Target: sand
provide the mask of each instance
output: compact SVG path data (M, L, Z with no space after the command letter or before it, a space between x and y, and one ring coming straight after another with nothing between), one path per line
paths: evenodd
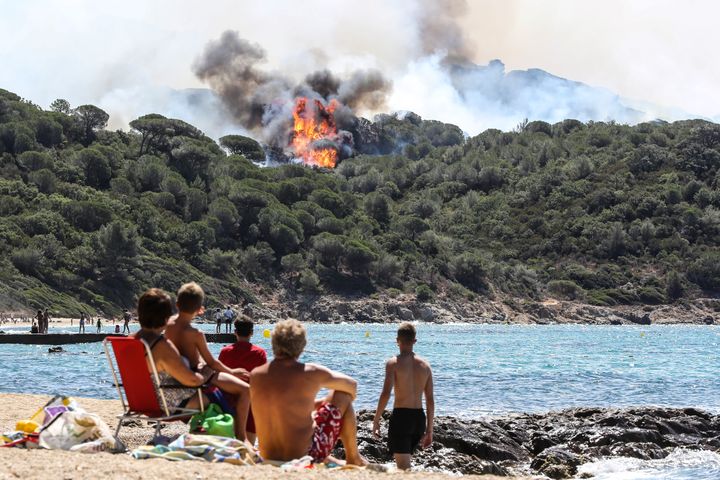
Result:
M128 454L114 454L106 453L86 454L52 450L8 448L0 448L0 479L45 479L50 478L65 479L133 479L160 478L164 480L177 479L237 479L251 478L259 480L272 479L299 478L355 480L370 479L381 480L395 477L410 480L447 480L452 477L439 473L418 472L408 473L380 473L364 470L334 470L286 473L270 466L245 467L226 464L215 464L204 462L173 462L162 459L135 460ZM29 417L51 397L42 395L12 394L0 393L0 432L13 430L17 420ZM117 425L115 416L121 412L120 401L76 398L87 411L98 414L113 428ZM123 427L120 434L121 439L131 449L143 444L152 437L153 429L145 425ZM184 433L187 427L179 422L163 429L163 434L168 435ZM502 477L486 476L468 476L485 480L498 480Z
M50 327L73 327L78 328L79 324L79 319L77 318L69 319L71 318L51 318L49 324ZM30 328L34 319L28 318L23 319L18 319L14 322L7 320L0 326L0 330L4 327L25 327ZM109 326L114 327L112 319L102 319L103 329ZM86 328L89 334L90 327L90 323L86 323ZM122 326L122 320L118 321L116 318L115 323ZM138 322L134 322L136 326ZM93 327L95 326L93 322Z

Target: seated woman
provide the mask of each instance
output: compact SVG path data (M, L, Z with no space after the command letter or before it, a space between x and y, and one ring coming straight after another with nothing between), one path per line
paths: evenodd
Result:
M197 388L203 384L203 376L190 370L180 355L176 347L164 337L163 332L172 313L172 302L167 293L160 289L154 288L146 291L139 299L137 310L141 329L129 336L146 341L152 352L161 385L182 385L188 388L172 388L163 390L169 413L172 414L180 408L198 408L200 404L200 399ZM163 405L157 386L155 386L159 404ZM207 405L207 398L202 396L203 403ZM150 363L147 368L151 371Z

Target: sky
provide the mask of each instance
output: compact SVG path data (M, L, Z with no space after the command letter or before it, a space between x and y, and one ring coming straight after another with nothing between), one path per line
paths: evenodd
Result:
M419 12L426 8L455 9L447 17L458 25L469 60L483 65L499 57L507 70L539 68L559 76L609 90L623 98L667 115L668 119L696 116L720 119L720 67L715 50L720 43L720 31L715 24L720 15L720 2L695 0L675 1L657 0L365 0L244 1L136 0L0 0L0 88L10 90L46 108L54 98L66 98L74 105L93 102L111 113L111 127L121 128L138 115L155 111L196 122L216 135L229 130L226 117L213 111L218 105L205 105L202 111L172 95L171 89L206 88L191 69L207 43L218 38L224 30L236 30L244 38L262 46L268 54L263 68L299 78L312 70L326 67L338 73L359 68L379 68L395 85L387 100L386 110L413 110L424 116L458 124L472 133L494 126L505 128L515 117L501 114L480 116L454 91L437 66L439 52L428 52Z

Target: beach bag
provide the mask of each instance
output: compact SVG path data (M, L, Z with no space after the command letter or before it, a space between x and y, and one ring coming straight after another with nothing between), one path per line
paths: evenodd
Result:
M200 412L194 415L190 421L190 432L201 432L212 435L231 438L235 438L234 431L234 420L232 416L223 412L219 405L212 402L204 412Z
M82 444L92 443L93 447L91 451L115 450L117 446L116 441L109 427L98 415L81 411L65 411L56 416L41 432L39 436L39 446L44 448L77 451L88 451Z

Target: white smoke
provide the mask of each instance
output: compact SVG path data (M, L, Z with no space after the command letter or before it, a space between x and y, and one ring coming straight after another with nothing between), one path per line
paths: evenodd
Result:
M130 119L152 112L188 120L212 136L243 130L228 120L216 97L188 89L205 87L192 73L191 66L206 44L226 30L233 30L268 51L264 69L300 82L309 72L327 69L344 79L354 70L378 69L394 84L385 106L391 110L413 110L422 116L457 124L471 135L489 127L511 128L524 118L554 121L567 117L633 122L657 116L668 120L691 117L686 111L715 117L720 111L720 94L715 79L720 78L720 64L710 62L718 39L718 29L711 28L720 8L717 3L698 1L680 9L670 0L637 0L633 2L558 0L552 8L533 0L480 1L444 0L369 0L359 3L320 0L260 2L216 0L208 6L189 0L107 0L101 3L90 0L30 0L26 2L4 2L0 23L0 86L46 107L57 97L66 98L74 105L94 103L110 112L112 128L125 127ZM633 101L618 97L606 90L569 82L529 68L538 67L560 75L629 92ZM512 67L504 70L488 61L498 57ZM655 104L678 104L681 108L661 108ZM370 116L374 111L357 112Z

